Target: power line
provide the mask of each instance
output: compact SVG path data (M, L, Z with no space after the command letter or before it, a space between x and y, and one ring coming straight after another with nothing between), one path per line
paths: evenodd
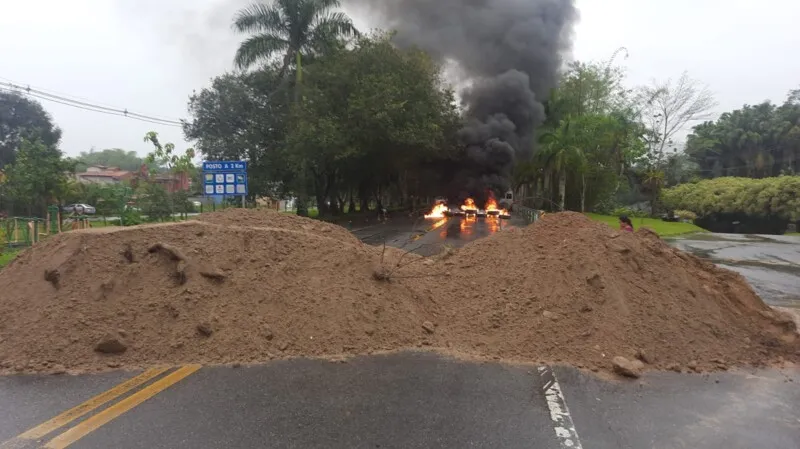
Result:
M120 116L130 118L141 121L166 126L179 127L183 125L177 124L167 123L160 121L151 120L144 118L134 117L112 112L97 109L93 109L90 107L86 107L45 97L29 92L22 92L24 95L45 100L80 109L92 112L102 113L108 115ZM19 91L2 87L0 87L0 90L15 93L19 93Z
M75 95L71 95L61 92L39 86L35 86L25 83L20 83L14 80L2 77L0 79L6 83L0 83L1 84L6 84L10 83L22 86L23 85L27 87L24 89L35 89L43 92L51 96L57 96L66 97L71 100L81 101L91 103L109 108L116 109L113 105L106 104L83 97ZM159 120L172 121L181 121L172 117L161 116L155 115L151 115Z
M7 91L25 94L37 98L85 110L130 118L146 122L168 126L180 127L184 126L180 121L161 118L154 116L133 112L126 109L118 109L75 99L60 95L56 95L42 90L29 87L26 87L10 82L0 86Z

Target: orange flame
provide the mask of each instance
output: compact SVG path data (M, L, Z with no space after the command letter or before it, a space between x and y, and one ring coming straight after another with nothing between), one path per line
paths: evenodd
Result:
M499 210L497 201L496 200L492 192L489 192L488 198L485 204L484 210L485 209L487 213L488 213Z
M467 198L464 203L460 208L465 211L476 211L477 207L473 199L471 198Z
M443 203L439 203L434 206L429 214L424 214L424 218L428 219L433 218L439 219L445 217L445 214L448 210L447 206Z

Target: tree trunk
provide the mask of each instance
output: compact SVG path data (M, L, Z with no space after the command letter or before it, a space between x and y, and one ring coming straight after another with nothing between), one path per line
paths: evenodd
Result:
M355 199L354 197L353 190L352 187L349 191L348 209L348 213L353 214L351 213L355 213L356 209Z
M297 211L297 215L300 216L306 217L309 215L308 208L308 195L303 192L299 193L296 199Z
M551 174L550 170L545 170L544 174L543 185L543 198L544 208L549 210L552 206L551 187L552 186L551 181Z
M559 197L559 205L560 211L565 210L565 202L566 180L566 170L561 170L559 174L559 193L558 191Z
M302 58L299 49L296 54L296 74L295 97L295 103L298 103L300 99L300 94L302 83Z
M585 204L586 188L585 173L581 173L581 213L585 213Z
M657 208L658 189L655 186L652 190L651 207L651 216L654 217L656 216Z
M539 175L536 180L536 186L533 195L534 196L532 204L533 204L534 208L541 208L542 202L541 198L544 194L543 189L543 178Z

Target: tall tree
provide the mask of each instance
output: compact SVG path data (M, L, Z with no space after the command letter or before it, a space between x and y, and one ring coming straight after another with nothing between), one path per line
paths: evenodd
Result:
M661 160L665 157L667 149L675 144L674 139L689 123L709 118L712 110L717 104L710 90L684 72L677 81L669 80L662 82L655 82L651 85L642 88L640 94L642 117L648 129L647 142L651 157Z
M559 208L570 208L584 210L603 200L615 193L624 170L632 165L642 152L641 141L642 128L638 118L634 112L632 91L624 87L624 72L618 67L613 66L613 57L609 62L595 63L573 62L563 75L559 87L553 91L546 105L548 117L540 132L542 145L532 161L522 161L522 167L517 172L518 178L527 180L534 197L543 199L547 205L557 204ZM551 181L556 181L557 191L555 202L551 196L552 188Z
M585 156L580 147L575 126L568 120L564 120L555 131L543 134L540 138L540 142L544 144L543 148L536 154L543 170L555 174L558 180L558 204L560 211L565 209L567 175L571 168L585 167Z
M329 207L332 213L340 212L344 197L356 191L362 200L369 201L371 195L379 205L390 196L406 199L421 194L423 181L419 176L420 165L447 155L451 149L445 133L455 131L456 116L452 92L442 87L441 69L426 53L415 50L401 50L392 45L389 36L380 35L359 40L352 50L342 50L322 56L315 63L306 87L306 100L293 107L287 143L292 155L293 166L306 175L309 182L306 186L316 197L322 211Z
M709 178L724 176L737 176L757 178L800 173L800 99L797 90L789 93L786 102L779 106L766 102L756 105L745 105L740 109L722 114L715 122L706 122L695 127L692 134L688 135L686 151L700 167L702 177Z
M6 165L14 162L16 153L20 146L22 139L35 140L46 146L57 146L61 138L61 130L53 124L50 116L39 103L15 92L6 92L0 91L0 171Z
M261 196L266 195L277 198L286 197L294 181L294 174L287 162L285 139L289 102L285 96L274 94L280 83L278 68L273 65L254 72L242 74L226 74L214 79L211 86L190 96L189 109L193 119L184 125L184 132L188 139L196 141L196 147L206 160L248 160L250 196Z
M5 169L6 180L2 185L0 191L6 202L10 203L13 209L31 216L38 215L43 217L46 213L46 207L51 204L58 204L68 189L69 178L67 173L74 171L74 161L63 158L62 152L55 146L45 144L42 139L30 140L22 137L14 163L8 165Z
M251 36L240 44L234 59L238 67L244 69L252 66L259 62L266 62L279 55L283 58L280 72L282 78L292 61L296 62L300 74L302 55L318 54L331 40L340 37L359 35L350 19L342 12L335 10L341 6L340 0L275 0L273 4L255 3L239 11L235 18L233 26L236 31Z
M684 72L677 81L669 80L643 87L640 92L640 104L641 116L646 128L645 141L647 148L646 160L643 170L645 180L644 185L650 192L651 213L655 214L658 207L657 201L661 188L665 185L666 176L665 172L669 149L677 151L677 144L674 139L684 130L689 123L707 119L710 115L711 111L717 104L710 90Z

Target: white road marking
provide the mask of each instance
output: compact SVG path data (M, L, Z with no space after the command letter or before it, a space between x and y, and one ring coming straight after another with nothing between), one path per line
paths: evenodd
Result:
M538 368L539 374L542 379L544 384L543 388L551 419L554 425L554 430L562 448L578 449L582 449L580 441L563 394L554 372L547 366Z

